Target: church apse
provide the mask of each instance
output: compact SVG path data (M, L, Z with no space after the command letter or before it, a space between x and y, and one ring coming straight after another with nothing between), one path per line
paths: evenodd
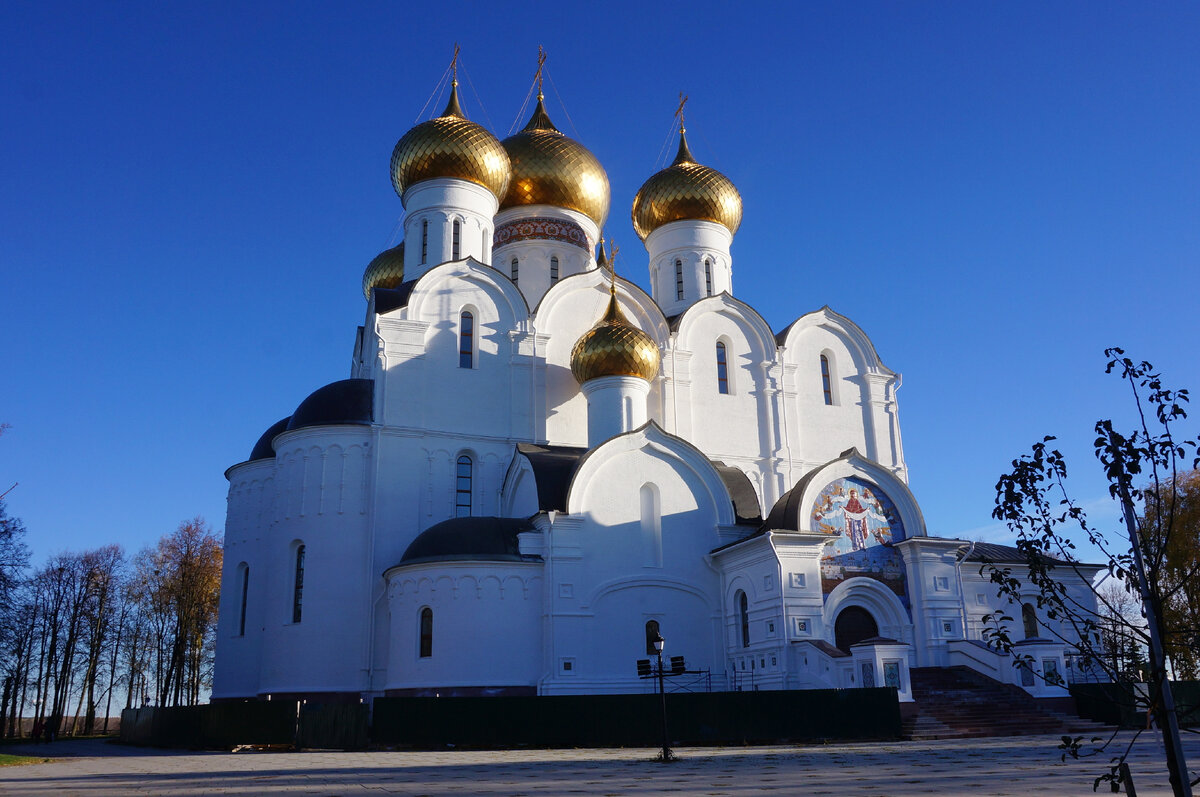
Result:
M906 538L903 523L893 503L877 485L859 478L841 478L830 483L816 497L811 516L812 530L837 538L826 546L821 563L823 593L828 594L845 580L856 577L866 577L880 581L899 596L905 606L909 607L904 566L900 553L892 546Z

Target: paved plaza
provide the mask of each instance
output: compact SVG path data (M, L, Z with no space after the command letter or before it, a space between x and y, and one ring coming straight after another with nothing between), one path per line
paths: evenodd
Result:
M1055 736L965 740L756 747L688 748L680 750L680 762L665 766L652 761L653 749L371 752L238 753L146 750L95 741L67 741L48 746L5 747L3 752L58 756L52 763L0 768L0 794L63 797L67 795L338 795L593 795L607 797L661 794L717 796L755 795L765 792L793 795L1092 795L1092 779L1103 770L1107 756L1061 763ZM1150 738L1142 737L1130 762L1140 797L1170 794L1161 757ZM1187 739L1189 760L1200 764L1200 740Z

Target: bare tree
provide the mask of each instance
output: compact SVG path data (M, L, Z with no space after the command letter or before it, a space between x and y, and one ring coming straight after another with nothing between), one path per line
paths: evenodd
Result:
M1094 447L1124 521L1118 534L1090 524L1084 511L1070 496L1066 488L1067 468L1064 456L1049 445L1054 438L1049 436L1012 464L1012 471L999 479L994 517L1009 524L1028 567L1027 581L1038 590L1037 601L1050 618L1068 622L1078 636L1081 656L1117 681L1122 673L1112 665L1101 645L1105 622L1118 629L1121 639L1131 640L1148 651L1148 711L1161 729L1171 784L1176 797L1190 797L1192 783L1181 746L1178 719L1166 664L1165 648L1177 632L1166 623L1163 609L1183 588L1166 576L1167 556L1173 540L1189 531L1177 522L1178 514L1166 507L1182 469L1198 467L1200 441L1180 436L1176 428L1186 417L1187 390L1169 390L1149 362L1135 363L1119 349L1108 349L1108 373L1116 372L1131 388L1139 424L1128 434L1117 430L1111 420L1097 421ZM1102 591L1093 591L1094 602L1073 594L1055 572L1065 568L1080 572L1075 540L1086 541L1104 557L1110 575L1131 586L1145 623L1132 619ZM1024 585L1011 569L992 564L988 570L1001 595L1018 600ZM1109 771L1095 782L1120 783L1129 747L1117 758ZM992 640L1002 648L1017 653L1003 627ZM1080 756L1081 738L1065 741L1065 754Z

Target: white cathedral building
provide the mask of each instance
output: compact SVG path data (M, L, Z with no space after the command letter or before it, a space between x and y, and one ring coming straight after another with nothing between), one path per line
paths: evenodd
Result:
M825 306L806 313L778 332L734 292L731 245L742 218L742 198L728 177L694 160L681 125L675 162L649 177L632 201L632 222L648 253L651 294L613 273L600 236L611 205L608 175L590 151L555 128L540 99L525 129L502 141L465 117L453 88L444 113L407 131L391 155L391 180L404 206L404 242L372 259L363 278L367 315L355 338L349 378L319 388L261 436L247 460L231 467L213 699L288 697L356 701L382 695L489 695L640 692L651 688L636 669L656 634L703 689L897 688L901 700L911 700L910 668L964 665L1046 697L1066 694L981 644L984 616L1001 607L979 569L981 558L1015 561L1012 550L930 535L908 481L896 401L900 381L859 326ZM1020 606L1030 658L1041 675L1069 674L1070 649L1037 633L1048 619Z

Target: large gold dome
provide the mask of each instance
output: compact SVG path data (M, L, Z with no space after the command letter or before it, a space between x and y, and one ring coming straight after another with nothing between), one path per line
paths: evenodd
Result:
M404 241L400 244L377 255L368 265L364 273L362 285L365 297L369 300L371 295L371 290L375 288L382 288L389 289L398 287L403 281L404 275Z
M575 343L571 356L571 371L578 383L582 384L594 378L609 376L633 376L652 381L659 373L660 355L659 349L648 335L628 322L621 311L614 292L610 297L610 301L604 317Z
M540 95L536 107L530 120L523 130L501 142L512 163L512 179L500 204L501 209L525 205L542 204L574 210L587 216L602 227L610 209L610 187L607 174L593 154L582 145L558 131L547 115Z
M417 125L407 132L396 144L391 159L391 181L396 192L402 199L406 189L417 183L434 178L456 178L476 183L488 189L499 199L503 198L510 182L511 168L508 154L498 140L483 127L467 120L460 107L457 96L457 84L453 84L448 105L441 116Z
M718 171L696 163L689 149L684 133L681 129L679 151L672 164L649 178L637 192L632 208L632 219L635 230L643 242L655 229L672 222L682 220L704 220L722 224L735 234L741 222L743 208L740 194L730 180Z

